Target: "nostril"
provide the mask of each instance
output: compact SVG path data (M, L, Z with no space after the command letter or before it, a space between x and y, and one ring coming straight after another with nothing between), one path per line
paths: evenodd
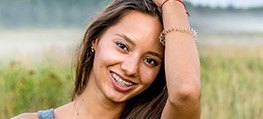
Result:
M125 73L126 75L134 77L137 76L138 72L138 64L137 63L125 62L127 63L123 63L121 66L121 68Z

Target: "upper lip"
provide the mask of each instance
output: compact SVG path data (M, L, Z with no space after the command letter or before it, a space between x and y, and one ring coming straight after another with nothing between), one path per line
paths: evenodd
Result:
M111 71L110 72L110 73L114 73L119 76L122 80L133 83L134 84L139 84L135 82L130 80L119 74L115 72Z

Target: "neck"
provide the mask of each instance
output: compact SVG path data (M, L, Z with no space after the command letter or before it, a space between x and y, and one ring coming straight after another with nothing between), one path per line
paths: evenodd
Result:
M77 119L86 118L101 118L99 119L107 118L118 119L125 105L125 103L117 103L110 100L103 94L98 90L96 86L94 86L95 82L93 82L93 80L90 76L89 82L86 88L83 93L79 96L75 98L74 102L75 104L76 110L78 114L77 116L80 117Z

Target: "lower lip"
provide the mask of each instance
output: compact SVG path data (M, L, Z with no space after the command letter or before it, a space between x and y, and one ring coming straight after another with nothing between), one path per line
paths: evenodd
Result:
M135 85L134 85L127 87L120 86L115 80L110 73L110 78L115 89L121 92L126 92L131 90L135 88Z

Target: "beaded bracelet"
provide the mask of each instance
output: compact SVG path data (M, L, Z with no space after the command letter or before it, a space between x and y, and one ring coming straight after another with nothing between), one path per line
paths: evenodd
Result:
M172 28L168 29L162 31L159 37L160 42L164 45L165 45L165 36L169 33L173 31L183 32L188 33L193 36L194 40L197 41L197 32L192 28L181 28L174 26Z

